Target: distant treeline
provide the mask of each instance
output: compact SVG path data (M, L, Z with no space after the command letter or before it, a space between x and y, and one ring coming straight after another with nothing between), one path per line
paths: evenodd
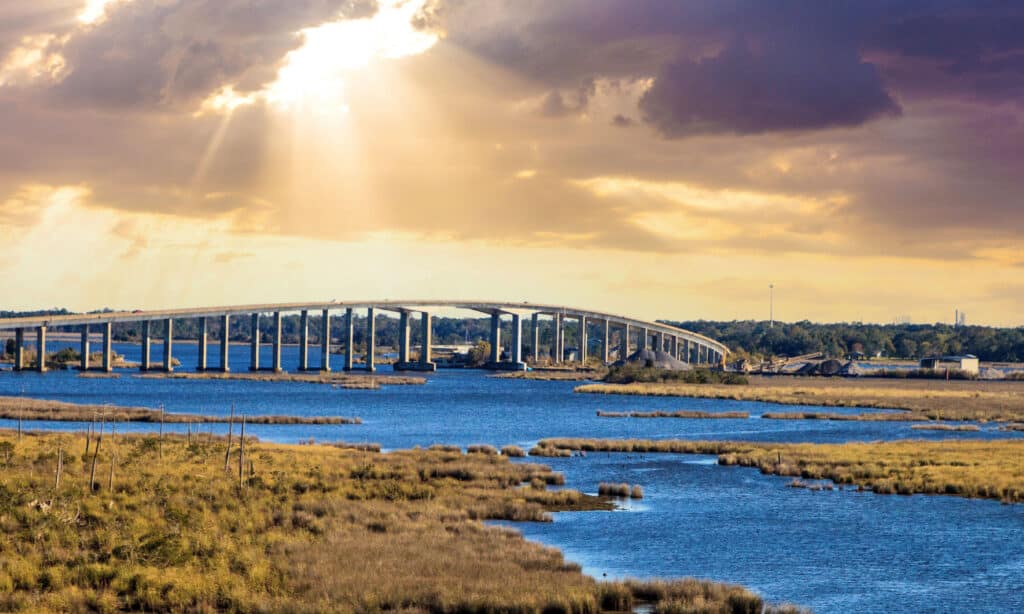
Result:
M1024 328L1000 328L981 326L955 326L943 324L903 324L887 325L852 323L819 324L805 321L793 323L777 323L771 328L767 321L699 321L667 322L706 335L727 344L731 351L756 357L781 356L794 356L821 351L829 357L841 358L859 352L869 357L877 356L914 359L932 355L974 354L984 361L1024 361Z

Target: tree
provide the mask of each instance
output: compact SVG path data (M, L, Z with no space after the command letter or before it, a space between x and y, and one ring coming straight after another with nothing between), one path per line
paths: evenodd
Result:
M491 352L491 346L489 342L480 340L468 351L469 366L478 367L482 366L489 361Z

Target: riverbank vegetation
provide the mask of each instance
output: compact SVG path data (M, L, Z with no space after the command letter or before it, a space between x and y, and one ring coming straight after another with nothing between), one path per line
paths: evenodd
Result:
M676 453L717 455L719 464L757 467L762 473L816 480L828 479L839 485L852 485L882 494L936 494L993 499L1008 503L1024 503L1024 440L991 440L906 441L832 444L794 444L669 440L544 439L529 453L534 456L561 456L578 452Z
M0 611L149 611L302 612L406 610L442 613L507 612L511 613L628 611L640 603L651 603L655 611L755 613L765 611L760 597L740 587L700 580L599 582L582 574L578 565L567 563L558 551L525 541L516 531L480 524L487 519L545 521L552 510L609 509L608 499L544 487L550 468L511 461L499 455L413 450L386 454L327 446L291 446L222 439L189 443L183 438L136 435L94 440L90 451L82 434L26 434L20 437L0 431L6 455L0 481ZM796 607L767 608L771 612L796 612Z
M741 374L707 369L674 370L659 368L633 363L627 363L610 367L603 381L610 384L655 383L706 384L743 385L748 383L747 377Z
M113 422L176 423L227 423L231 419L227 416L220 416L165 412L148 408L107 405L83 405L47 400L18 397L0 397L0 419L75 422L92 422L96 421ZM359 417L266 415L247 415L246 420L251 424L287 424L330 425L363 424Z
M671 396L765 402L784 405L902 409L900 413L873 413L856 416L810 412L803 416L785 416L791 418L933 421L938 420L1016 422L1024 421L1024 385L1018 382L1002 381L988 382L972 381L884 380L841 379L823 380L778 376L774 377L751 377L748 386L731 386L711 384L698 385L678 383L593 384L576 387L575 392L601 394ZM774 414L770 417L780 418L782 414Z
M615 412L598 410L596 413L598 417L615 418L670 418L693 419L745 419L749 418L749 413L737 411L713 412L690 410L684 410L671 412L665 411L637 412L639 411L623 412Z

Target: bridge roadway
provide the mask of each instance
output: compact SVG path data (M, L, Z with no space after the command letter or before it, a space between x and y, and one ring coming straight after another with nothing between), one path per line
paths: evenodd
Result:
M521 370L526 368L523 353L523 317L529 316L528 347L533 362L540 359L540 318L550 319L554 340L548 353L554 363L564 362L566 354L564 322L570 320L578 321L581 339L578 360L587 361L589 331L595 327L601 339L601 360L610 363L613 332L618 331L618 356L629 356L633 349L659 349L685 362L702 365L720 365L729 351L719 342L694 332L660 323L590 310L525 302L442 300L385 300L381 301L342 301L246 305L158 310L117 311L69 315L38 316L0 319L0 330L15 330L15 370L25 370L24 341L26 331L35 331L37 354L45 356L47 330L58 328L73 328L81 331L81 369L90 370L89 334L92 327L99 327L103 338L100 370L112 371L112 324L118 322L142 322L142 370L172 371L173 320L194 319L199 321L199 370L229 371L227 334L220 334L220 362L212 367L207 364L209 319L221 320L221 331L230 330L230 317L250 317L253 333L258 332L261 314L271 314L273 321L271 370L281 372L282 313L300 312L300 370L308 370L310 312L320 312L324 330L330 330L331 312L344 311L345 370L355 370L353 358L354 310L366 310L367 342L363 370L375 371L375 310L399 313L399 361L394 365L396 370L433 371L437 365L431 361L431 309L466 309L491 315L491 355L487 367L493 369ZM159 365L152 362L150 352L152 322L164 321L163 360ZM410 328L412 314L420 313L423 341L418 361L411 360ZM505 315L511 318L512 332L507 359L502 360L501 320ZM319 338L322 370L330 371L330 334ZM252 334L250 370L260 370L260 335ZM44 360L37 360L34 369L44 373L47 369Z

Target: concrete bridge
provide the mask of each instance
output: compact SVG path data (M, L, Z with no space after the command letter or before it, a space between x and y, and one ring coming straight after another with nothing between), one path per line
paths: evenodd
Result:
M265 369L281 373L282 313L300 313L299 370L309 370L310 317L321 317L321 330L329 332L318 339L322 370L331 371L330 318L336 314L344 316L343 336L345 345L344 371L353 370L354 310L365 310L367 348L362 369L375 371L375 312L382 311L399 314L399 357L395 370L434 371L437 365L431 360L432 331L431 312L438 309L463 309L488 314L491 320L490 335L491 354L487 369L525 370L523 319L528 320L527 340L531 359L539 360L540 319L550 320L555 335L550 354L554 363L562 363L566 355L564 322L574 320L579 323L580 346L578 360L586 362L589 336L593 329L601 339L600 359L607 364L610 360L613 334L617 332L619 357L627 356L637 349L660 349L685 362L700 365L721 365L728 351L723 344L693 332L660 323L584 309L524 302L464 301L385 300L381 301L335 301L320 303L287 303L46 316L0 319L0 330L13 330L15 335L14 370L25 370L24 347L26 333L35 335L38 356L45 357L48 331L55 329L73 329L81 332L81 369L97 368L112 371L112 323L141 322L142 370L171 371L175 320L192 319L198 321L198 370L229 372L228 334L231 318L249 318L252 329L250 370L261 370L259 320L267 314L272 318L272 361ZM153 322L164 322L163 362L157 366L150 360L151 330ZM210 319L220 321L220 359L217 365L207 365ZM90 364L90 332L95 329L102 333L102 357L100 366ZM411 360L411 325L418 313L422 342L418 360ZM502 360L501 322L503 318L511 318L511 343L507 358ZM47 371L45 360L37 360L36 371Z

